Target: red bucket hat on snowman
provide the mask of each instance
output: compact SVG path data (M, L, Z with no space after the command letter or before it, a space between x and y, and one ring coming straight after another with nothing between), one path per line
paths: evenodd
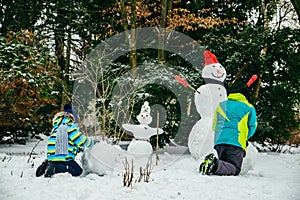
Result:
M205 65L202 71L202 76L207 84L208 82L212 83L218 83L218 82L222 84L225 80L227 74L225 68L220 64L215 55L208 50L205 50L203 54L205 63Z
M219 63L219 62L214 54L212 53L208 50L205 50L203 56L204 54L205 66L217 63Z

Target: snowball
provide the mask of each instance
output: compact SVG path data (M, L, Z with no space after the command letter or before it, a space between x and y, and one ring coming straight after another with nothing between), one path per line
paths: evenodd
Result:
M84 175L86 175L90 173L94 173L101 176L111 173L114 169L117 164L120 163L124 155L124 152L119 146L115 145L115 146L108 144L104 142L99 142L101 143L97 143L90 149L86 150L83 154L81 159L83 170Z

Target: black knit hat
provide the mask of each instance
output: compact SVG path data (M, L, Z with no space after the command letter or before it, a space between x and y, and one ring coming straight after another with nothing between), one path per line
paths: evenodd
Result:
M64 111L66 111L72 109L72 105L70 104L65 104L64 107Z
M245 87L240 89L236 92L239 93L240 93L245 96L248 101L250 100L250 91L248 87Z
M75 110L73 109L71 104L65 104L64 107L64 112L70 113L73 114L74 118L75 118L75 122L78 123L78 116Z

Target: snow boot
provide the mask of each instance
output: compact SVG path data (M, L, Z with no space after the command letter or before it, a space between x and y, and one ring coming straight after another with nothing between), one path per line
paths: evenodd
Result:
M55 172L55 165L57 165L53 162L48 162L44 176L46 178L51 178L51 177Z
M36 177L40 177L41 176L45 173L48 162L48 161L46 158L38 168L37 167L36 173Z
M216 171L217 167L217 159L212 152L211 154L207 155L204 160L200 165L199 170L199 172L205 175L213 174Z

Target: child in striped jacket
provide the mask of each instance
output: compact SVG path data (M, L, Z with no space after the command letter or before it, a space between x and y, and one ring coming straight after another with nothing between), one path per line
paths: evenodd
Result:
M76 119L73 113L77 114L75 112L72 108L70 109L66 109L62 112L57 113L53 119L53 128L49 138L48 137L47 152L47 158L38 168L36 172L37 177L44 175L46 177L50 177L54 174L67 172L74 176L78 176L82 174L82 169L79 164L75 160L75 158L80 149L89 148L94 145L94 141L90 138L85 136L79 129L75 119Z

